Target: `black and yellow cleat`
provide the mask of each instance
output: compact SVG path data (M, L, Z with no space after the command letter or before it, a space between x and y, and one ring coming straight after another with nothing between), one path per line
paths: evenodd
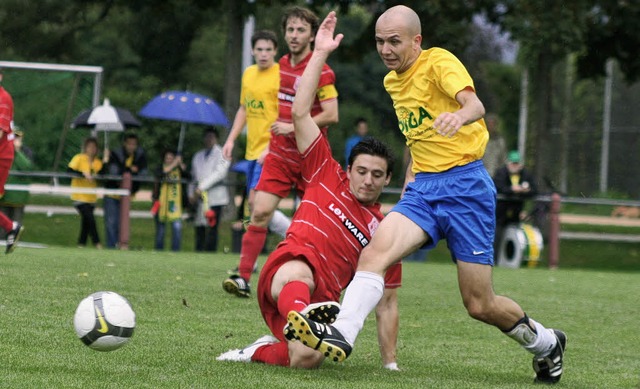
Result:
M233 275L223 281L223 288L225 291L238 297L247 298L251 296L250 288L249 284L241 277L237 275Z
M328 324L319 323L309 319L299 312L291 311L288 315L288 326L285 330L285 336L298 340L306 346L319 351L326 357L335 362L342 362L348 357L352 350L352 346L347 342L337 329Z
M331 301L327 301L325 302L321 302L309 304L305 309L300 312L302 314L307 318L311 320L319 323L328 324L332 324L336 319L340 311L340 307L339 303Z

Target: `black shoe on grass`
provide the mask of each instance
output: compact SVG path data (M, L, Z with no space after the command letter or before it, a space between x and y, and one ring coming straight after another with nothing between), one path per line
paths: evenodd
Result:
M237 275L232 275L227 279L223 281L223 289L227 292L235 295L238 297L246 298L250 297L251 292L250 291L250 287L248 283L241 277Z
M21 224L17 222L13 222L13 228L7 233L6 240L6 249L5 253L8 254L12 253L15 249L20 238L25 228Z
M554 384L560 381L561 376L563 372L563 358L567 340L565 333L559 330L552 330L557 340L557 344L548 356L542 357L533 357L533 369L537 373L533 383L546 384Z
M330 324L334 322L340 310L340 306L339 303L331 301L324 302L320 302L310 304L300 312L303 315L308 319L319 323ZM288 323L283 330L285 338L291 341L296 339L295 336L295 330L289 328Z
M299 312L291 311L288 315L288 326L285 333L300 341L306 346L319 351L335 362L341 362L348 357L352 350L352 346L347 342L337 329L328 324L324 324L313 321L309 319Z

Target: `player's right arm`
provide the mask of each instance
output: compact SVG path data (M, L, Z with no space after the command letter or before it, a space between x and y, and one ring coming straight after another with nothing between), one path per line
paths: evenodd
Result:
M240 105L236 113L233 124L226 141L223 146L222 151L224 158L231 161L235 141L240 134L246 123L246 109L244 105Z
M292 107L292 115L297 145L299 152L303 153L312 143L317 137L320 131L319 127L311 116L311 108L316 95L316 91L319 79L324 65L330 53L338 47L344 35L339 34L334 38L334 33L337 20L335 12L331 11L320 26L315 39L315 47L312 55L302 75Z

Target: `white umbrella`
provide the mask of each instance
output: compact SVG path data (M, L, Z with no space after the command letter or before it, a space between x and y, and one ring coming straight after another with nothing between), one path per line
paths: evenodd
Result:
M103 104L80 113L71 123L71 128L82 127L90 127L97 131L105 131L105 142L107 141L106 132L122 132L127 127L140 127L142 123L129 111L122 108L112 106L108 98L105 98Z

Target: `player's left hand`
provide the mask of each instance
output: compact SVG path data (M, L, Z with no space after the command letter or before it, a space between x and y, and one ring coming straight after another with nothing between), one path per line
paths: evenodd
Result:
M337 17L335 11L331 11L323 21L319 28L314 41L314 50L316 51L329 53L336 49L339 45L344 36L343 34L338 34L334 37L335 28L337 23Z
M463 126L464 122L462 118L459 114L455 113L448 112L444 112L437 117L434 122L433 127L437 132L439 134L447 137L451 137L457 133L459 129Z

